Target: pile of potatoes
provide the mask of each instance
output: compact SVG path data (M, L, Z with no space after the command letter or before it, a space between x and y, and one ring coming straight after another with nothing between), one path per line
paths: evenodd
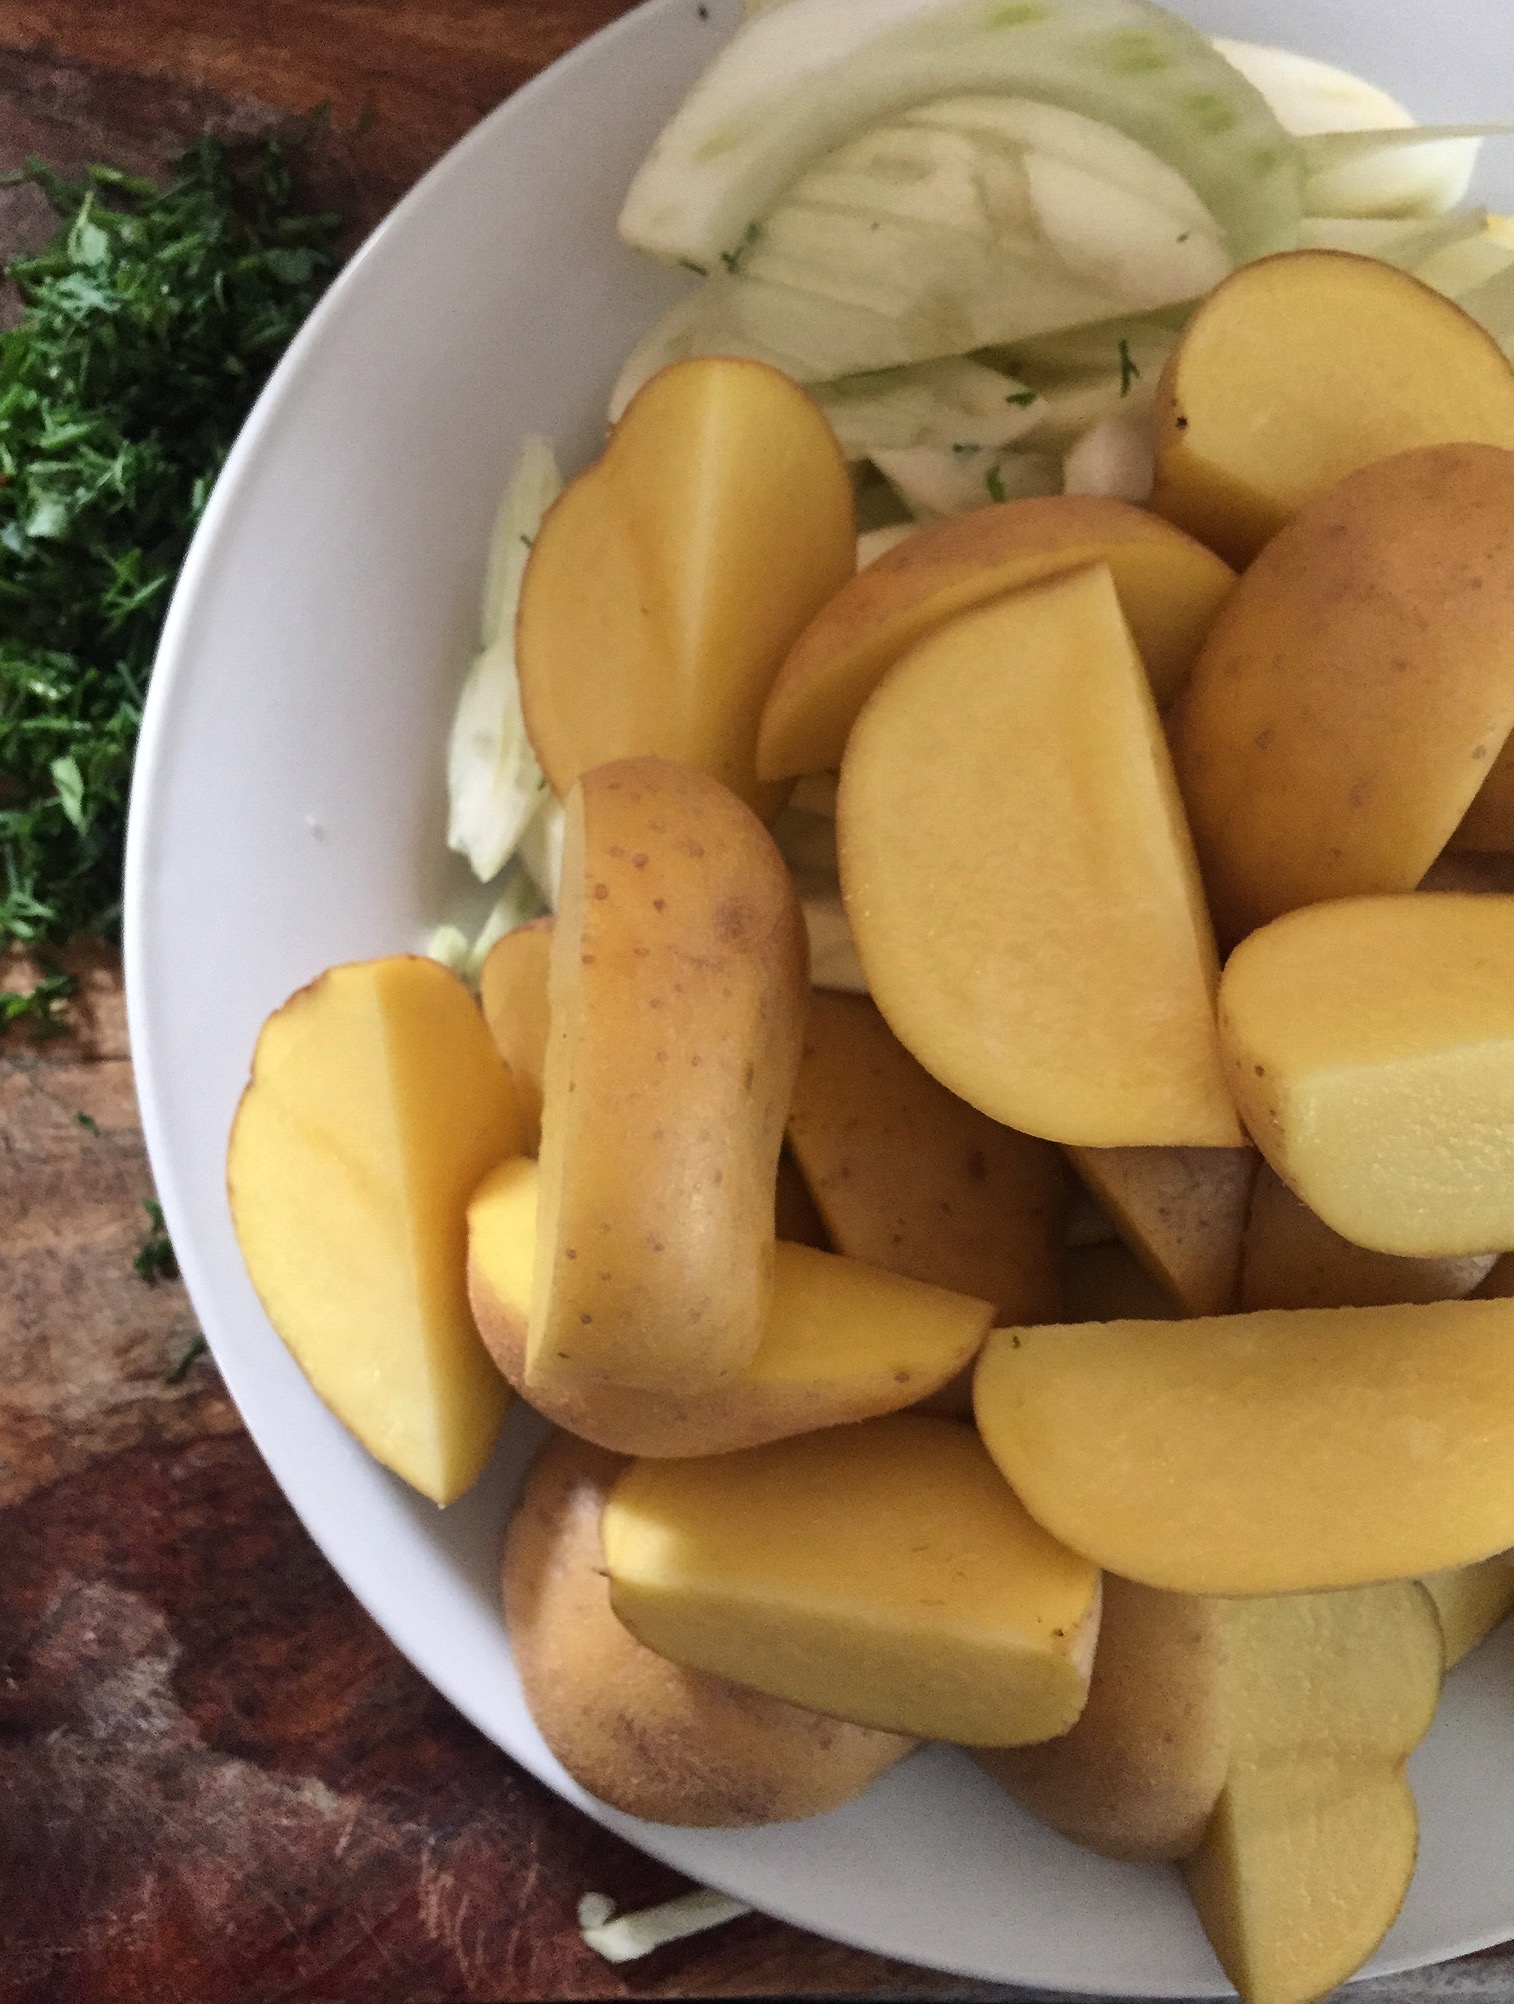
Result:
M732 1826L810 1815L848 1801L924 1739L963 1745L1021 1802L1074 1840L1118 1859L1178 1859L1224 1969L1253 2004L1305 2004L1353 1972L1392 1924L1415 1864L1415 1813L1403 1766L1433 1718L1443 1675L1514 1601L1514 1288L1497 1256L1514 1247L1514 572L1514 369L1473 321L1415 281L1366 259L1307 251L1242 268L1195 313L1161 386L1154 510L1071 497L1013 501L918 532L858 573L845 465L817 408L763 364L697 360L655 377L541 527L516 628L524 715L567 820L559 910L494 947L478 1002L440 965L407 956L332 969L269 1019L230 1141L230 1201L253 1284L316 1389L382 1462L441 1504L481 1472L513 1388L559 1428L528 1476L505 1546L504 1608L525 1693L548 1744L592 1793L654 1820ZM812 990L801 899L766 823L796 781L830 773L844 913L869 995Z

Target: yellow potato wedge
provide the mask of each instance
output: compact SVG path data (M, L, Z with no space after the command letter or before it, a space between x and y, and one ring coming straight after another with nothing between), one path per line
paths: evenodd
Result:
M1421 1582L1434 1604L1444 1640L1446 1669L1454 1667L1484 1641L1514 1608L1514 1553L1500 1553L1478 1563L1423 1575Z
M616 762L587 773L569 796L561 894L550 963L550 1039L545 1073L537 1261L525 1375L535 1398L560 1374L580 1381L585 1374L650 1391L702 1392L738 1376L755 1356L770 1308L777 1163L802 1041L808 994L805 938L795 887L766 829L735 795L705 774L655 758Z
M1235 1102L1273 1170L1339 1236L1376 1252L1436 1260L1514 1246L1514 898L1445 895L1348 899L1295 911L1248 938L1231 958L1220 991L1220 1036Z
M496 942L485 958L480 976L480 1001L489 1030L511 1073L526 1127L526 1151L534 1154L540 1142L543 1076L548 1038L548 980L553 920L545 917L519 926Z
M813 615L854 574L856 545L851 486L839 446L820 410L787 376L757 361L709 357L675 364L651 378L626 409L602 458L568 487L542 522L525 569L515 636L522 704L532 745L555 792L564 799L581 774L609 760L654 754L706 770L764 813L781 797L755 777L756 739L762 707L787 650Z
M1340 1237L1309 1210L1265 1164L1253 1192L1243 1255L1240 1308L1245 1309L1359 1307L1463 1298L1475 1292L1494 1264L1492 1254L1442 1259L1409 1259L1371 1252Z
M896 1036L946 1088L993 1119L1031 1135L1081 1146L1241 1146L1244 1138L1221 1079L1211 1006L1216 974L1212 934L1159 720L1106 567L1089 568L1009 596L939 627L896 666L865 708L849 739L838 795L837 838L843 896L871 993Z
M1168 1322L1148 1320L994 1331L983 1348L975 1375L975 1413L984 1444L1031 1514L1061 1542L1121 1576L1182 1593L1233 1595L1293 1593L1407 1577L1473 1562L1514 1545L1514 1302L1510 1301L1457 1301L1360 1309L1275 1311Z
M473 1000L458 977L428 958L399 956L332 968L285 1003L263 1026L230 1139L226 1178L232 1216L250 1277L270 1320L322 1399L375 1457L436 1503L450 1502L472 1485L493 1448L510 1394L475 1330L466 1295L466 1205L483 1172L522 1147L524 1126L514 1089Z
M1411 1581L1345 1592L1221 1604L1233 1753L1220 1800L1202 1843L1184 1865L1185 1881L1221 1964L1247 2004L1311 2004L1354 1973L1378 1945L1399 1911L1417 1859L1417 1818L1404 1764L1433 1721L1442 1678L1442 1641L1429 1596Z
M1201 1841L1225 1780L1230 1752L1230 1723L1224 1683L1224 1640L1220 1607L1211 1600L1163 1592L1104 1574L1099 1638L1086 1707L1068 1733L1036 1746L979 1751L977 1759L1014 1798L1072 1841L1106 1856L1139 1863L1186 1857Z
M1068 1729L1083 1708L1098 1627L1099 1575L1031 1523L970 1429L950 1420L903 1414L728 1455L688 1461L639 1461L615 1484L601 1520L612 1607L635 1636L660 1653L839 1718L917 1737L1001 1746L1048 1738Z
M1094 563L1106 563L1159 705L1170 702L1183 683L1204 634L1234 583L1234 573L1199 542L1128 503L1099 497L1055 496L1012 500L924 528L872 562L832 598L798 638L784 663L764 709L758 750L759 771L768 780L838 768L851 727L865 702L891 666L944 620L1010 592Z
M1191 317L1168 361L1158 393L1155 419L1157 466L1152 508L1242 568L1306 504L1349 474L1407 449L1464 441L1514 448L1514 370L1485 328L1435 290L1378 259L1334 251L1304 250L1253 261L1218 286Z
M686 1670L639 1644L612 1613L598 1522L623 1459L562 1434L548 1441L532 1466L506 1536L503 1569L504 1608L512 1652L532 1718L555 1756L582 1787L617 1809L654 1821L701 1827L745 1827L817 1815L852 1799L911 1750L912 1741L825 1718L697 1671Z
M1241 1248L1251 1190L1259 1160L1255 1150L1248 1148L1071 1148L1066 1151L1073 1166L1116 1225L1126 1244L1169 1295L1191 1314L1220 1314L1235 1305L1241 1265Z
M482 1183L468 1206L468 1287L479 1330L502 1375L550 1419L581 1437L619 1452L659 1457L714 1454L899 1410L951 1383L969 1366L992 1320L991 1305L802 1245L779 1242L774 1251L772 1305L756 1356L740 1375L711 1390L651 1391L615 1384L590 1374L558 1373L538 1387L526 1384L524 1362L536 1243L537 1165L524 1157L501 1164Z
M1221 939L1230 942L1294 907L1361 893L1407 891L1418 885L1461 821L1514 725L1514 451L1465 443L1401 454L1353 475L1308 504L1247 571L1208 635L1172 725L1174 761Z
M993 1302L998 1319L1017 1323L1056 1319L1059 1312L1058 1268L1068 1179L1056 1150L991 1120L947 1091L900 1044L869 999L818 991L811 1001L787 1138L838 1250L852 1258Z

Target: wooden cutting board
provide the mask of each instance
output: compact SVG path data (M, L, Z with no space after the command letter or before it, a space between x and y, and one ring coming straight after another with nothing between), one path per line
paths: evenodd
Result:
M151 1188L134 1102L117 963L108 952L69 955L81 985L66 1037L0 1039L0 2004L406 2004L621 1997L992 1998L1014 1995L847 1951L756 1915L621 1968L600 1961L578 1935L576 1902L592 1890L631 1910L668 1897L685 1883L564 1805L475 1733L399 1657L327 1567L265 1472L206 1358L182 1287L135 1274ZM0 0L0 172L34 153L64 169L102 158L139 169L161 167L198 130L243 133L328 102L332 134L323 169L357 236L467 128L534 72L621 10L613 0ZM1501 1955L1354 1993L1367 2000L1514 1998L1514 1961ZM41 239L51 223L34 189L0 190L0 258ZM29 985L26 967L0 962L0 988Z

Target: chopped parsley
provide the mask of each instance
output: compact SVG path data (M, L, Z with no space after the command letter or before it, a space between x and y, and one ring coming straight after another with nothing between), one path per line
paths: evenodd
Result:
M1128 395L1135 381L1140 378L1141 372L1130 351L1128 339L1120 338L1118 345L1120 369L1120 394L1122 398Z
M1037 401L1039 393L1034 390L1027 389L1022 391L1007 394L1005 400L1007 404L1026 409Z
M337 218L300 212L295 169L310 128L289 143L270 137L229 147L205 137L180 160L166 189L101 165L68 182L34 161L25 171L65 221L51 244L8 270L25 306L21 325L0 335L0 942L60 942L82 931L112 936L119 926L121 857L130 769L153 652L185 547L235 435L268 374L332 275ZM39 1018L53 998L45 983L27 999L27 1013ZM8 1022L19 1014L12 996L2 1006Z
M1006 492L1000 467L995 463L989 467L984 476L984 484L992 502L1001 503L1006 500Z

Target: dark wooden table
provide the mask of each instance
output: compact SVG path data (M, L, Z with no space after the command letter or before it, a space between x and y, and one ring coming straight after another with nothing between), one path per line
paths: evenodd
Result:
M117 967L107 953L72 956L81 984L66 1037L0 1039L0 2004L474 2004L474 2000L671 1997L987 1999L1015 1994L856 1954L755 1915L620 1968L599 1960L578 1935L576 1902L591 1890L630 1910L670 1896L684 1883L560 1802L463 1723L388 1644L321 1559L264 1470L196 1337L193 1311L177 1282L146 1283L133 1271L151 1186L136 1114ZM611 0L0 0L0 171L35 151L63 168L97 157L151 169L202 127L245 132L325 101L333 116L326 170L358 233L473 123L539 68L621 9ZM1514 1960L1500 1954L1357 1992L1361 2000L1514 1998ZM0 191L0 257L39 237L48 221L32 190ZM28 985L27 967L0 961L0 987Z

